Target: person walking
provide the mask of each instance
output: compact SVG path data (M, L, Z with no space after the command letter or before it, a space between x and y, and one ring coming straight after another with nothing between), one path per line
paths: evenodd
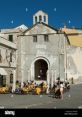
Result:
M61 82L60 85L60 93L61 99L63 99L64 87L63 82Z

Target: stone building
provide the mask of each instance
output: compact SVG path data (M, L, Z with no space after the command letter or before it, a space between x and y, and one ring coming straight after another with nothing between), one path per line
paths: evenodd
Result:
M13 40L13 36L11 34L7 34L7 32L5 35L4 31L1 31L0 34L0 87L9 86L9 85L13 86L13 82L14 84L13 80L16 81L13 79L16 79L16 48L17 50L16 45L13 41L15 40Z
M15 90L16 74L17 68L16 70L17 62L16 56L17 52L16 54L17 50L17 42L16 44L17 40L17 36L20 32L26 30L24 29L23 30L22 28L23 25L23 28L25 27L24 26L23 24L22 26L18 27L17 27L14 29L1 29L0 34L0 87L8 86L12 86L13 90Z
M18 46L18 67L17 65L18 72L17 77L18 79L21 83L23 86L23 82L29 80L33 80L39 83L43 81L48 82L46 83L51 84L52 87L53 85L53 84L56 80L59 76L61 80L66 81L64 80L68 80L70 81L72 77L74 78L74 82L76 83L79 82L77 81L82 82L82 72L81 68L82 64L82 30L80 29L69 29L65 27L65 28L60 29L56 29L48 25L48 15L42 11L39 11L33 15L33 26L30 28L29 28L19 35L17 40Z
M82 82L82 68L81 70L82 64L82 29L76 29L74 28L72 29L65 27L61 29L63 30L61 31L65 32L66 35L69 41L68 45L67 43L66 52L67 59L66 57L66 59L67 63L66 61L67 65L66 71L67 75L67 79L69 79L73 77L74 78L74 82L77 83L78 83Z
M53 84L58 76L59 78L60 76L61 80L65 80L65 53L66 55L65 48L65 44L67 41L67 39L64 32L63 34L62 31L56 29L48 25L48 15L45 13L41 11L40 11L33 15L33 26L30 28L29 28L19 35L17 40L18 48L18 67L17 65L18 72L17 76L18 80L19 80L23 86L23 82L25 82L28 80L33 80L39 83L43 81L47 82L47 83L52 85L53 87Z

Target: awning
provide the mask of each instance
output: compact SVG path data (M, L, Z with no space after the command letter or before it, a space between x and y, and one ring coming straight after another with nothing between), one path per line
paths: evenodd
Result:
M0 75L7 75L7 73L4 68L0 68Z

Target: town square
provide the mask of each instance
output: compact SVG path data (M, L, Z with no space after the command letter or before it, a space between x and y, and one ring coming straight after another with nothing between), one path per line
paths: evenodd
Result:
M70 0L68 1L63 0L60 2L56 0L52 0L52 2L49 0L40 0L42 1L34 0L36 1L30 0L26 1L26 0L17 0L12 1L8 0L8 2L3 0L0 5L1 16L0 23L0 110L11 109L23 109L27 110L32 109L52 109L56 110L61 109L75 109L82 110L82 23L81 10L82 12L81 0L76 1L74 2ZM15 115L14 111L10 111L10 112L6 110L4 115L9 114ZM73 114L79 114L78 113L71 113Z

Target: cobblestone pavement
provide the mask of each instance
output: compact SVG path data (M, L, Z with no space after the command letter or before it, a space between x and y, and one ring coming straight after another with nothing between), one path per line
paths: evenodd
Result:
M20 108L18 109L22 108L26 109L31 108L29 109L34 108L52 108L56 109L63 108L81 108L82 110L82 84L78 84L76 85L72 85L70 91L65 93L64 94L64 98L63 100L54 98L52 98L52 95L28 95L30 94L24 95L16 95L14 94L15 95L9 94L0 94L0 108Z

